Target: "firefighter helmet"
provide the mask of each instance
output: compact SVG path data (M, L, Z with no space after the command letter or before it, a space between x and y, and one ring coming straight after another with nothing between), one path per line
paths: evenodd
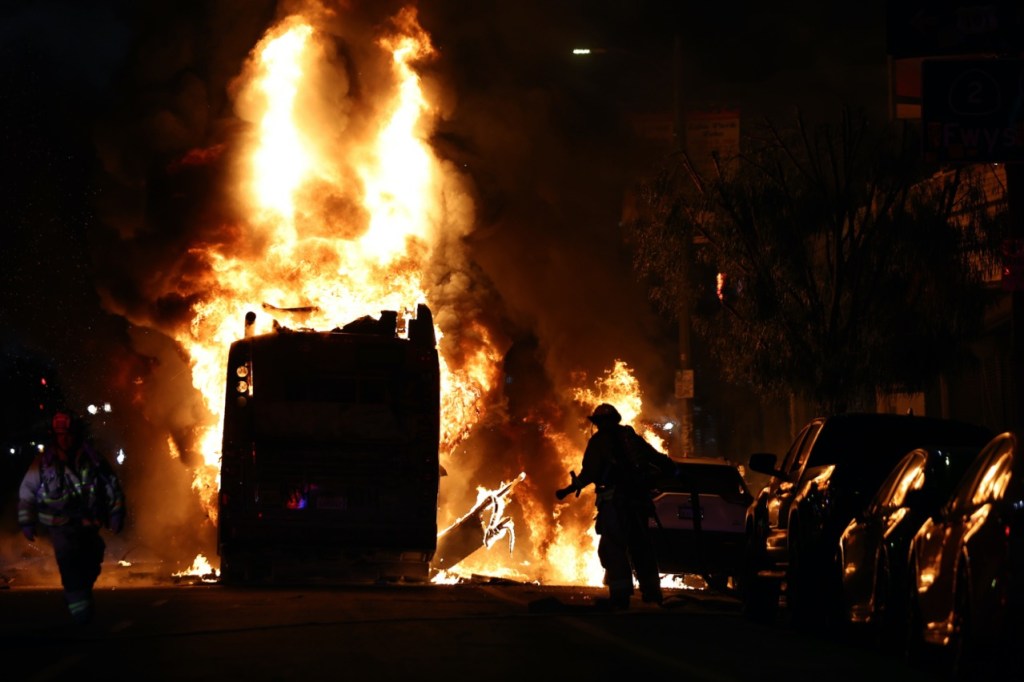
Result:
M57 412L54 416L52 422L52 428L55 434L69 433L71 426L71 419L70 415L64 412Z
M599 425L606 424L618 424L621 420L621 415L613 405L606 403L602 403L596 407L592 415L587 418L595 424Z

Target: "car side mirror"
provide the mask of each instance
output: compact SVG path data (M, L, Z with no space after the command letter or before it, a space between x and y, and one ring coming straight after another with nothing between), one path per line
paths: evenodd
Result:
M753 453L748 460L748 468L753 471L777 477L787 478L786 474L776 468L777 460L777 455L770 453Z

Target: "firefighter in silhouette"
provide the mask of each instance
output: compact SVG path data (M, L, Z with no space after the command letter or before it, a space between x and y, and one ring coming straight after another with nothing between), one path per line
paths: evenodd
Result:
M659 569L650 534L649 520L654 514L652 488L657 477L677 475L677 466L671 458L659 452L629 426L621 425L621 416L614 406L606 403L598 406L588 418L598 428L587 444L583 457L580 475L570 471L571 484L555 492L560 501L573 492L578 497L581 490L592 483L596 486L596 513L595 530L599 536L598 555L605 572L604 581L609 590L609 606L613 609L627 609L634 591L634 574L644 602L661 604L662 598Z
M66 412L57 412L52 421L53 438L32 463L23 478L19 489L18 522L26 539L34 542L36 523L41 524L47 531L54 550L68 608L75 623L86 624L92 620L94 610L92 590L101 570L105 547L100 531L104 526L116 534L122 530L125 514L125 500L119 480L108 462L85 440L77 422Z

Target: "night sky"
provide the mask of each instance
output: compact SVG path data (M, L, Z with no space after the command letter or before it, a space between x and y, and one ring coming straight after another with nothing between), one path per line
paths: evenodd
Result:
M882 3L792 3L789 12L762 3L596 2L457 0L419 3L421 23L440 51L430 75L443 85L449 112L436 134L435 149L464 169L474 185L479 223L467 243L495 325L558 384L558 372L575 362L589 369L606 368L611 353L631 361L642 382L669 392L675 356L667 326L650 309L618 242L623 192L668 149L636 134L629 124L629 112L670 112L678 99L684 109L739 108L746 117L790 115L796 108L823 114L850 100L884 115L886 86ZM65 401L76 410L93 401L111 400L118 415L106 436L136 453L155 447L166 431L187 430L196 416L183 359L160 329L187 316L189 298L149 297L153 282L180 264L181 254L218 212L217 176L191 176L182 184L166 174L167 165L190 150L228 139L236 122L225 90L250 49L288 3L265 0L7 0L0 11L0 192L0 346L3 350L4 443L23 442L45 429L39 403ZM337 1L352 37L392 14L402 3ZM187 487L185 467L141 463L133 474L140 495L155 478L165 488ZM571 57L570 49L584 45L602 49L587 63ZM673 91L673 46L681 45L679 90ZM40 373L56 387L39 392ZM14 529L10 508L0 527Z

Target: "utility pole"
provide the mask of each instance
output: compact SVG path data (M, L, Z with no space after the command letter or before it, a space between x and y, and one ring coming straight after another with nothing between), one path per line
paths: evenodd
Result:
M694 400L694 371L691 344L691 306L687 297L680 310L678 324L678 339L679 367L676 374L675 389L675 397L678 402L679 435L682 456L689 457L697 455L694 434L693 404ZM673 124L673 156L686 152L685 109L683 103L683 61L682 42L677 30L673 44L672 60ZM684 268L686 279L692 282L693 258L691 240L684 240L683 252L680 267Z
M1014 430L1019 436L1024 435L1024 291L1022 285L1024 262L1024 162L1010 162L1005 165L1009 224L1008 244L1005 267L1009 269L1010 305L1010 355L1009 362L1011 374L1009 393L1009 429Z

